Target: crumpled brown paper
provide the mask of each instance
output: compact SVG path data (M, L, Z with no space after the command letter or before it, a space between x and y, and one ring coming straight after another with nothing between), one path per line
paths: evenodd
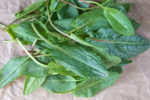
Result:
M10 84L8 84L5 88L1 89L0 90L0 100L150 100L150 49L145 52L137 57L134 58L134 62L133 63L129 65L124 67L124 72L121 76L117 83L111 87L98 94L94 97L88 99L75 97L69 94L50 94L46 92L42 89L41 88L32 94L28 96L24 96L22 92L23 88L23 83L24 77L21 77L16 80ZM133 5L131 13L129 15L130 17L135 19L142 24L140 28L137 32L148 38L150 41L150 10L149 12L150 6L150 0L123 0L126 1L133 2ZM14 18L14 14L18 11L22 10L24 8L28 5L32 3L37 0L0 0L0 23L6 24L6 25L12 22ZM0 66L4 65L8 60L14 57L22 55L21 48L14 43L5 43L1 41L6 40L7 40L11 39L9 35L6 32L0 31Z

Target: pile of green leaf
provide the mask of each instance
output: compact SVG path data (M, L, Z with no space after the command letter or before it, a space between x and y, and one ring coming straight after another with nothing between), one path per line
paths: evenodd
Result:
M136 34L135 31L140 25L125 15L130 11L131 3L118 3L114 0L103 0L95 2L91 0L84 0L87 2L81 2L81 0L65 0L65 3L61 0L39 0L28 7L22 11L16 14L16 19L21 21L17 24L12 24L7 27L7 31L16 43L21 46L24 51L26 52L27 56L16 57L8 62L0 71L0 86L1 88L15 79L20 76L26 76L23 93L26 95L30 94L36 90L40 87L51 93L70 93L76 96L83 97L89 97L93 96L99 92L112 85L117 81L119 77L122 72L122 66L123 66L132 62L128 59L136 56L148 49L150 45L149 41L140 35ZM25 45L31 45L35 48L30 51L26 49Z

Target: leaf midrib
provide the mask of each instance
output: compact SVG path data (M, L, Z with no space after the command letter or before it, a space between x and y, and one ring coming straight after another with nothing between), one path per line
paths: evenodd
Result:
M94 68L86 63L85 63L81 60L80 60L77 58L64 51L64 50L58 47L60 51L61 51L65 54L71 57L72 58L73 58L78 61L92 68L93 69L95 69L99 71L105 75L105 73L104 73L98 69L96 68ZM101 65L100 67L102 67Z
M2 83L5 82L12 74L13 76L13 73L17 71L19 67L25 63L29 58L30 57L27 58L20 64L15 68L15 70L4 79L0 82L0 85L4 84Z
M113 14L108 12L113 18L114 16L114 18L117 22L121 22L113 15L111 15ZM119 23L126 31L128 29L125 27L123 27L125 26Z
M27 93L28 91L32 92L30 91L33 85L37 80L41 79L43 78L34 78L34 80L32 82L30 86L29 85L27 89L25 89L25 93L29 94ZM41 81L41 83L42 83L42 82ZM32 88L32 90L33 90L33 89Z
M147 44L143 42L126 42L114 41L110 41L103 39L99 40L98 38L98 40L94 40L92 41L100 42L108 43L121 44L129 44L133 45L136 44L134 45L143 44ZM107 42L105 42L105 41L106 41Z
M106 80L108 80L107 76L105 79L101 79L98 81L94 83L88 85L82 88L76 89L72 92L76 92L82 90L86 88L92 87L94 85ZM116 76L116 74L115 74L110 77L108 78L112 78Z

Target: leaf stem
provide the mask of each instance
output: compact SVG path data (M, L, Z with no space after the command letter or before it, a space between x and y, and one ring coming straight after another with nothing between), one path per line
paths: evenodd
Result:
M34 62L43 67L46 67L47 69L48 65L43 64L36 60L28 51L24 46L19 40L20 39L16 39L18 43L23 49L26 53Z
M68 33L72 33L84 27L86 27L86 26L95 22L99 19L98 18L96 19L91 21L78 27L68 32Z
M86 1L87 3L91 3L95 4L104 9L106 8L101 4L93 1Z
M52 43L43 37L37 30L33 23L31 23L31 25L35 33L43 40L48 44L54 48L57 48L57 46L56 46Z
M71 3L64 1L66 0L60 0L63 2L76 8L81 10L85 10L94 9L92 8L82 8L75 5Z
M109 0L108 0L103 3L101 4L104 5L105 5L109 2L111 1Z
M42 55L38 55L35 57L46 57L47 55L47 57L52 55L48 54L44 54Z

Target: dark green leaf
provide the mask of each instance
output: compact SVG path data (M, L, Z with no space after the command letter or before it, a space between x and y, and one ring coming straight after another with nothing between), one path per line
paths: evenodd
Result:
M38 61L44 64L48 65L53 59L49 56L42 56L44 57L40 56L36 58ZM44 54L43 53L43 55L44 55ZM45 55L46 55L46 54L45 53Z
M42 86L43 88L49 92L58 93L62 93L70 91L74 89L75 87L76 89L76 81L73 77L69 76L56 75L52 75L48 77Z
M122 67L118 66L115 66L111 68L110 67L109 71L116 72L119 74L122 74L123 70Z
M119 10L125 14L127 14L130 10L132 4L130 3L120 3L122 4L117 4L110 6Z
M89 4L87 4L83 2L82 2L79 0L75 0L79 6L79 7L88 8L89 6ZM83 0L85 1L87 0Z
M107 69L108 68L115 65L120 63L121 61L121 59L119 57L110 55L105 51L105 48L96 46L87 42L79 37L73 34L72 35L71 33L70 38L78 42L83 45L90 47L101 57L103 62L107 65Z
M74 18L78 16L79 16L79 12L78 9L70 5L68 5L62 8L62 9L57 12L58 18L61 19L70 18ZM70 0L70 3L75 5L77 4L73 1L75 0Z
M141 36L136 34L133 36L124 36L117 33L113 30L110 28L101 28L95 36L96 38L91 40L87 39L87 41L88 41L92 44L96 46L102 47L105 48L105 52L106 50L109 54L118 56L125 59L128 58L130 58L138 55L143 52L147 49L149 48L150 44L150 42L148 40Z
M140 26L140 24L135 21L136 20L130 19L131 22L134 28L134 30L137 30Z
M132 60L130 60L122 59L121 63L120 63L115 66L124 66L129 64L132 63Z
M38 89L43 83L45 81L46 77L41 78L27 77L25 81L23 93L25 94L23 95L28 95L32 93Z

